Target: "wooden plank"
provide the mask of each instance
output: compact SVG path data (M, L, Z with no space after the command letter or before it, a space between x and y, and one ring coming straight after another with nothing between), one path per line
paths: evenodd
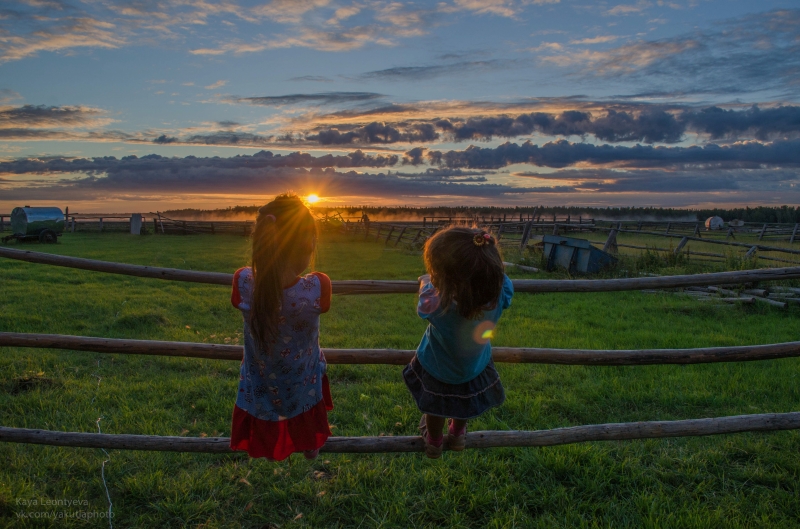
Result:
M716 347L689 349L599 350L492 347L493 360L500 363L523 363L604 366L714 363L770 360L779 358L800 357L800 341L776 344ZM71 350L113 354L134 354L228 360L240 362L243 356L243 347L238 345L123 339L46 334L0 332L0 347L16 347ZM322 348L328 364L367 364L406 365L415 354L415 350L377 349L334 349Z
M767 229L767 223L765 223L759 235L758 240L762 240L765 233Z
M798 230L799 225L800 227L800 223L796 223L792 232L792 234L789 240L789 244L793 244L795 240Z
M466 433L466 449L513 447L542 447L596 441L610 441L681 437L691 437L749 432L765 432L800 429L800 412L757 414L670 421L649 421L576 426L534 431L479 431ZM22 428L0 427L0 441L18 443L85 448L180 452L231 453L229 437L191 437L67 432ZM426 448L421 436L380 436L376 437L330 437L320 451L324 453L361 453L422 452Z

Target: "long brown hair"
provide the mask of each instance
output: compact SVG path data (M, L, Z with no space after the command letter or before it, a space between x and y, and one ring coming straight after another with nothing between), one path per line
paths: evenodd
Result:
M451 227L437 233L426 242L424 250L424 262L433 284L439 292L441 308L446 311L455 300L460 316L471 319L477 318L485 310L490 310L496 307L502 288L504 276L504 267L501 255L495 240L484 231L463 227Z
M288 271L313 254L317 237L315 221L309 210L298 196L291 194L283 194L278 196L271 202L260 208L252 238L252 268L254 280L253 296L249 322L252 336L262 350L268 350L268 343L277 336L279 316L284 287L283 283Z

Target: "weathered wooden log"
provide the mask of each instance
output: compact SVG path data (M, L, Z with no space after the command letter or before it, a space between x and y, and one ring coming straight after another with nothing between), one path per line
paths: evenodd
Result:
M530 272L534 273L540 271L538 268L534 267L517 264L518 263L503 262L504 266L507 267L513 267L526 272Z
M576 426L534 431L479 431L466 433L466 448L535 447L553 446L583 442L702 436L750 432L762 432L800 429L800 412L790 412L669 421L650 421ZM198 438L192 437L64 432L22 428L0 427L0 441L18 443L73 447L155 451L216 453L230 453L229 437ZM331 437L321 449L322 453L363 453L418 452L424 451L424 440L418 436L380 436L376 437Z
M767 360L800 356L800 341L775 344L685 349L601 350L492 347L493 361L503 363L530 363L603 366L620 365L687 364ZM120 354L135 354L214 359L242 361L243 347L236 345L212 344L148 340L116 339L65 335L0 332L0 346L61 349ZM412 350L382 349L334 349L322 348L323 353L330 364L367 364L406 365L416 353Z
M753 300L758 300L759 302L767 304L781 308L786 308L786 303L780 302L765 298L761 297L754 297ZM727 289L711 286L710 285L709 289L726 295L738 296L738 293Z
M800 278L800 267L789 267L686 275L594 280L589 279L575 280L513 280L515 292L599 292L686 287L761 281L774 281ZM0 257L4 257L29 262L141 277L231 286L232 274L195 271L118 263L72 257L0 247ZM375 280L337 280L332 282L334 294L384 294L417 293L419 284L415 281L393 280L389 281Z

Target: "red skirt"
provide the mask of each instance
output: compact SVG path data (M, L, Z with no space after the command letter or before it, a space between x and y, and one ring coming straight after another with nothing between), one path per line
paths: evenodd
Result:
M327 411L334 409L327 375L323 375L322 382L323 399L316 405L304 413L283 421L270 421L258 419L237 406L234 406L230 444L231 449L237 451L245 451L253 458L263 457L275 461L282 461L295 452L315 450L323 446L331 433L327 418Z

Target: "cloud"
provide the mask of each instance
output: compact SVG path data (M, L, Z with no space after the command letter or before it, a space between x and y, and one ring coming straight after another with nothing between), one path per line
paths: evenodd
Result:
M561 182L582 192L601 193L653 193L666 194L737 191L746 192L758 191L763 192L786 192L797 193L797 187L800 183L800 176L796 171L783 169L760 169L710 170L709 171L648 169L622 171L597 168L589 169L569 169L546 173L532 172L511 173L515 177L550 182Z
M575 40L570 41L570 44L586 45L589 44L602 44L612 42L619 39L621 37L610 35L600 36Z
M219 88L220 88L226 85L228 81L226 80L218 80L216 82L206 86L204 88L209 90L213 90Z
M374 122L365 126L356 128L342 133L337 129L330 129L322 130L315 134L306 135L305 140L316 142L322 145L341 145L355 143L363 143L367 144L380 143L387 144L401 142L430 142L436 140L439 136L432 124L414 124L403 130L382 123Z
M293 77L289 79L290 81L305 82L323 82L328 83L333 82L333 79L328 78L330 77L311 75L304 75L306 76Z
M8 89L0 89L0 105L8 104L16 100L22 99L21 95L15 91Z
M584 78L599 77L641 81L666 92L681 90L687 93L738 93L745 92L786 91L800 82L800 42L797 38L797 29L800 24L800 9L780 9L764 13L752 14L704 29L664 39L632 42L602 52L574 47L539 56L543 62L574 69L575 74Z
M571 101L577 108L559 113L537 112L509 115L502 113L504 107L477 106L471 109L468 103L454 107L452 112L441 106L429 108L425 103L381 107L364 111L341 112L326 115L325 120L334 120L337 116L350 119L377 117L383 118L383 122L374 122L372 126L379 124L392 133L376 138L358 130L359 125L344 123L328 125L329 134L308 134L306 139L324 144L367 143L373 141L384 143L411 141L433 141L442 137L449 141L490 140L495 137L514 138L538 134L555 137L592 136L602 141L613 142L674 143L683 141L685 133L693 133L716 140L758 139L763 140L800 138L800 106L785 105L762 109L757 106L739 110L715 107L697 108L686 105L669 105L611 102ZM483 117L458 118L458 112L471 113L484 113ZM428 125L425 136L413 137L408 132L422 131L421 125ZM430 119L426 115L454 113L454 117ZM397 119L392 120L392 113L398 114ZM562 105L570 101L559 100Z
M454 63L437 65L396 67L380 70L366 72L358 76L358 79L365 80L400 81L413 81L430 79L442 76L467 74L473 72L489 71L511 67L515 61L501 60L484 60L480 61L462 61Z
M388 167L398 164L399 156L369 155L357 150L345 155L325 155L316 157L306 153L296 152L285 155L276 155L268 151L261 151L252 155L240 155L228 158L166 157L154 154L140 157L128 156L118 159L112 156L91 158L78 158L74 159L59 157L45 159L23 158L11 161L0 162L0 173L26 174L82 173L94 176L104 174L140 173L149 171L178 172L189 172L206 168L214 168L227 170L281 168L332 168L369 167Z
M21 35L5 34L0 39L0 63L18 60L35 55L43 51L57 51L74 48L103 48L110 49L117 48L127 43L126 39L117 32L114 24L104 21L86 16L82 17L42 18L41 24L45 25L28 34Z
M640 13L652 5L649 1L640 1L635 4L620 4L606 11L606 15L616 16L623 15L636 14Z
M133 195L155 196L173 194L245 194L252 196L275 194L290 189L304 193L314 192L324 196L352 196L397 199L401 197L442 196L492 198L536 192L554 192L550 187L518 187L505 184L490 184L473 175L434 170L420 174L339 172L329 167L302 168L289 165L273 165L261 163L274 157L268 152L252 156L227 158L165 158L155 155L140 158L129 157L119 160L114 158L36 160L24 159L13 162L0 162L0 171L51 172L84 173L85 177L56 180L45 179L32 182L23 187L7 185L0 181L5 200L88 199L108 197L118 198Z
M229 102L244 103L255 105L273 106L316 103L322 105L336 104L371 101L385 97L384 95L370 92L322 92L324 93L304 94L292 94L276 96L250 97L238 97L228 98Z
M658 147L637 145L633 147L571 143L564 139L539 146L529 142L522 144L506 143L495 148L484 148L472 146L462 151L428 151L427 156L431 164L452 168L495 169L514 164L531 164L537 166L560 168L584 164L630 168L671 167L729 168L780 167L800 167L800 140L779 141L768 144L749 142L723 146L712 144L701 147Z
M64 106L24 105L17 107L0 107L0 129L26 128L63 127L73 128L103 125L113 121L106 117L105 111L96 108L80 106Z
M699 133L707 134L713 139L735 139L747 134L751 134L759 140L767 140L777 138L795 138L800 137L800 106L779 106L775 108L761 109L756 105L745 111L725 110L718 107L710 107L700 110L683 112L680 119L686 124L689 129Z
M478 14L490 14L505 17L514 17L518 12L514 2L509 0L455 0L455 4L458 8L472 11Z

